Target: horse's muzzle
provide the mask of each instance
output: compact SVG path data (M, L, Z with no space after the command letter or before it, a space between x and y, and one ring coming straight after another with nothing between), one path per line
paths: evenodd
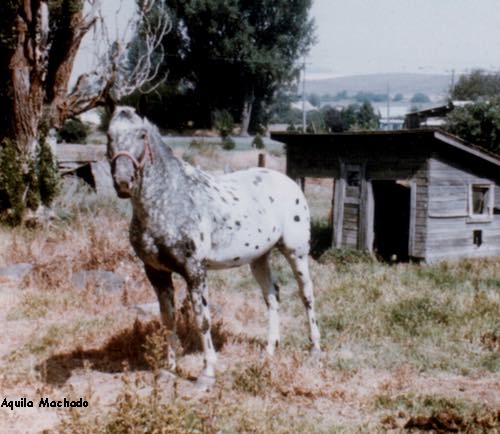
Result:
M116 182L118 181L114 180L114 187L116 191L119 198L130 198L131 196L131 183L126 181L122 181Z

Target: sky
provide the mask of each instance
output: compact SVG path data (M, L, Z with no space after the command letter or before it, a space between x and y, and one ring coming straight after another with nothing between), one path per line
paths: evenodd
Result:
M413 72L450 74L453 69L458 73L477 68L489 70L500 70L500 0L314 0L311 14L316 24L317 43L311 50L307 59L307 78L313 78L391 72Z
M311 15L315 19L317 43L312 48L306 60L307 66L306 79L391 72L411 72L451 74L452 69L458 74L477 68L500 71L500 0L313 0ZM105 17L108 21L111 33L115 33L116 24L127 22L134 5L134 0L107 0L103 2ZM76 63L75 74L96 67L92 57L94 38L91 33L84 42ZM122 3L120 18L116 18L115 9Z

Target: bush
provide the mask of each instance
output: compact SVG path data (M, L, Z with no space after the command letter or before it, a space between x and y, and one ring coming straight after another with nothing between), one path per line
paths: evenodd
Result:
M260 134L256 134L252 142L252 147L254 147L257 149L265 149L265 144L261 135Z
M80 119L74 118L66 121L63 126L59 131L59 139L67 143L85 143L88 135L90 131L90 127L82 122Z
M99 114L100 121L99 130L106 133L109 127L109 124L111 120L112 114L109 109L104 108L106 109L101 110Z
M232 138L228 137L223 137L223 139L221 145L224 150L233 150L236 146L236 144Z
M425 94L421 92L418 92L411 98L411 102L414 103L430 103L431 101L429 97Z
M27 160L25 156L21 155L13 141L6 139L0 146L0 219L14 225L20 224L27 209L36 210L41 203L48 207L58 192L60 179L55 159L49 146L45 144L45 136L42 135L34 160Z
M234 121L232 115L226 110L214 110L212 117L212 121L214 128L218 131L220 135L223 139L231 135L233 131L234 127Z

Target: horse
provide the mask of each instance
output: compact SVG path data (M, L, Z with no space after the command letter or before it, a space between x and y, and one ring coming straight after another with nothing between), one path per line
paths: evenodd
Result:
M268 311L269 324L266 351L272 357L280 341L279 312L280 294L278 285L272 275L269 263L270 251L276 247L285 256L293 271L308 318L311 352L320 354L320 335L315 315L313 287L309 272L308 261L310 234L310 217L308 205L301 189L293 180L281 173L264 168L251 168L218 176L214 176L190 165L175 156L171 148L164 143L157 127L139 116L132 107L118 106L113 113L108 132L107 154L110 164L114 187L119 198L130 198L133 210L129 233L131 245L144 264L145 272L157 295L162 323L172 332L166 356L169 369L175 370L175 311L172 273L177 273L185 279L204 354L203 370L196 381L201 388L208 388L215 383L216 354L211 336L211 319L208 301L207 270L225 269L249 264L252 273L261 288Z

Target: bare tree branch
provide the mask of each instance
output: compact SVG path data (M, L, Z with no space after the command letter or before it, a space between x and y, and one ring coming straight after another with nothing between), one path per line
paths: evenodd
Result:
M125 96L129 95L137 90L150 91L156 87L151 84L158 80L159 70L164 57L162 46L162 40L171 27L166 1L143 0L136 13L127 23L123 32L116 39L112 40L100 7L95 6L94 13L95 25L100 27L99 32L106 45L106 52L99 55L99 61L95 71L83 75L79 79L66 100L64 109L65 117L76 115L99 105L104 105L110 98L116 101ZM135 42L138 56L132 65L129 59L130 37L136 37ZM100 2L93 0L94 6Z

